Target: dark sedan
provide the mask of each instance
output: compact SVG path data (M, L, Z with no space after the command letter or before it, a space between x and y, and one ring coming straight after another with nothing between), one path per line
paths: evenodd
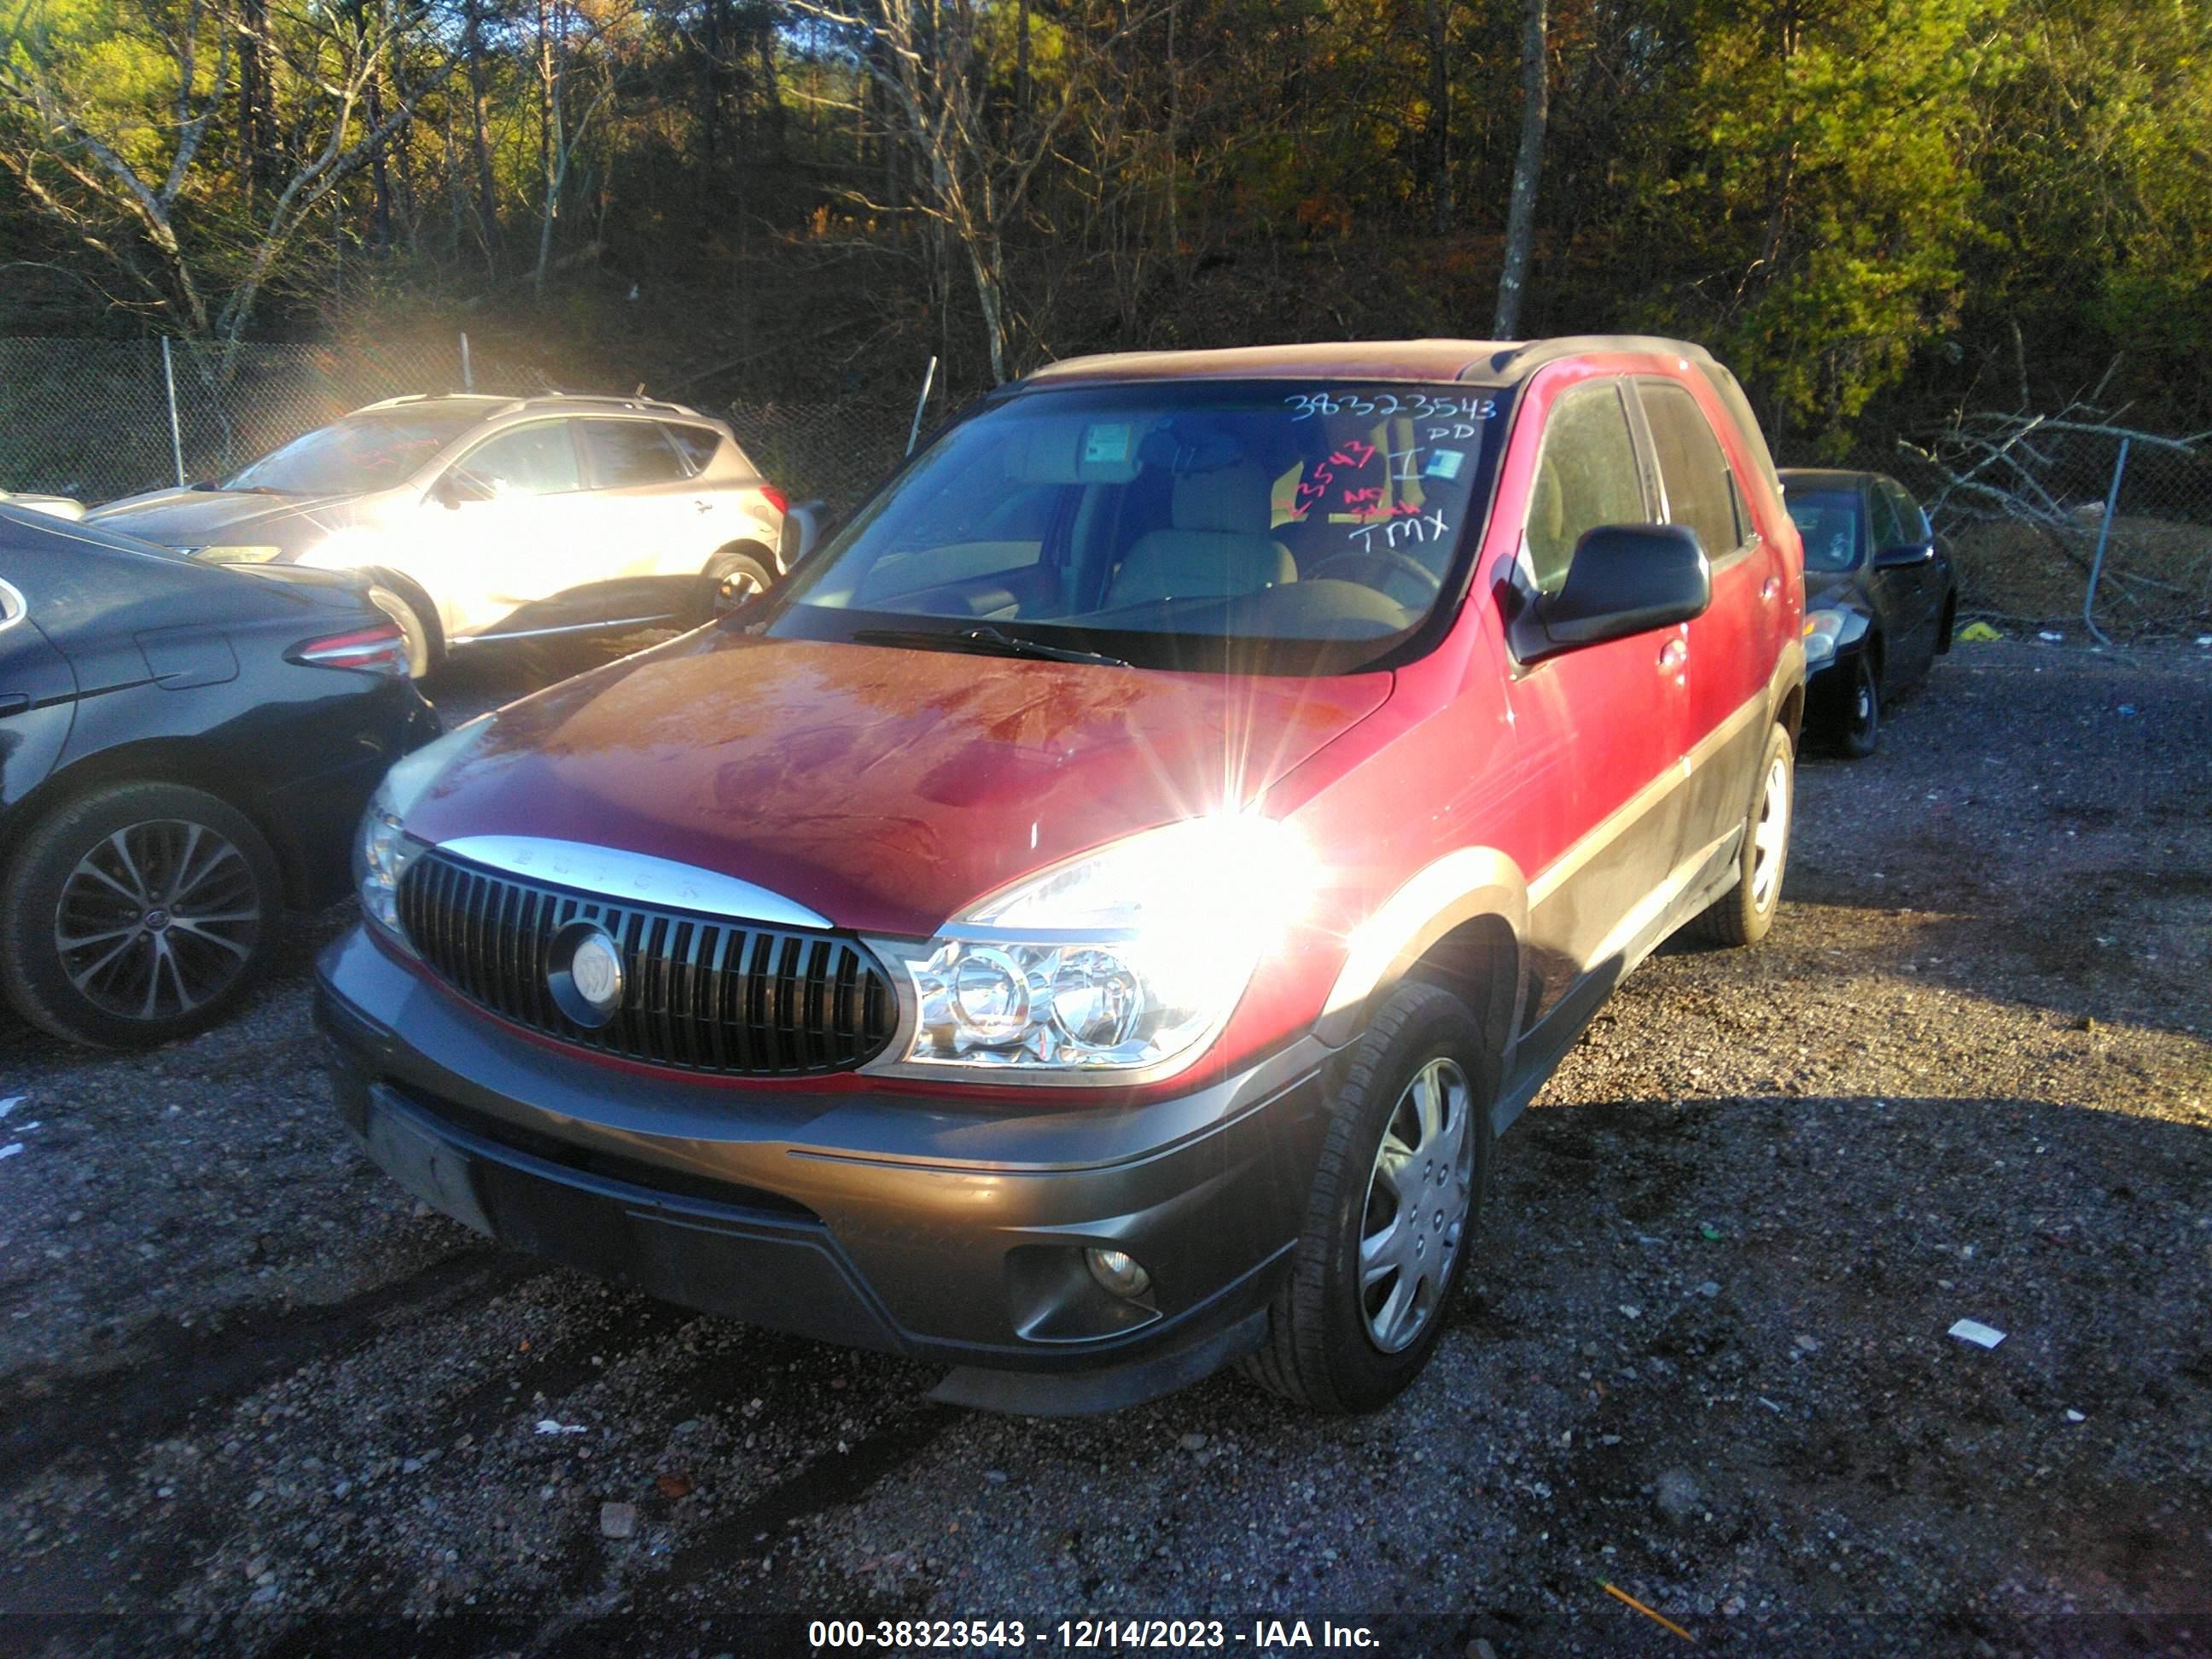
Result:
M325 904L346 890L351 830L391 761L436 733L438 720L409 681L404 635L386 605L357 580L322 572L208 568L124 536L0 507L0 991L24 1019L71 1041L106 1046L155 1042L190 1033L222 1016L268 964L283 908Z
M1808 735L1825 738L1854 759L1873 755L1878 744L1883 708L1893 696L1925 677L1935 657L1948 651L1955 622L1958 584L1949 558L1938 547L1923 510L1903 486L1883 474L1790 468L1781 472L1787 507L1803 539L1807 612L1805 640L1808 679L1805 725Z

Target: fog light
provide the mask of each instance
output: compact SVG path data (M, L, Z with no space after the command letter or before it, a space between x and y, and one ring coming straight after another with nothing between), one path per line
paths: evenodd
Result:
M1117 1297L1133 1300L1142 1296L1151 1288L1148 1273L1129 1255L1118 1250L1091 1248L1085 1250L1085 1261L1092 1276L1102 1287Z

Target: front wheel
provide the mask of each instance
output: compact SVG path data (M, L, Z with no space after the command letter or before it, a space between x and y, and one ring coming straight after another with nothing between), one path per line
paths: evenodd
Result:
M245 814L202 790L166 782L129 782L100 787L58 806L31 829L18 847L0 902L0 984L21 1017L59 1037L98 1047L142 1046L188 1035L224 1016L264 970L274 949L282 909L281 873L265 839Z
M1426 1364L1445 1325L1445 1313L1465 1276L1492 1162L1491 1106L1498 1079L1478 1019L1458 998L1433 985L1409 981L1393 993L1363 1036L1338 1085L1292 1268L1271 1304L1266 1341L1245 1363L1247 1373L1269 1389L1318 1412L1353 1413L1378 1409L1406 1388Z
M1758 774L1758 784L1742 828L1737 883L1690 924L1691 933L1710 944L1739 948L1759 943L1771 929L1782 889L1793 811L1795 746L1785 727L1772 726Z
M1856 658L1850 683L1837 730L1837 744L1844 755L1855 760L1870 757L1879 746L1882 714L1879 681L1870 655L1863 652Z

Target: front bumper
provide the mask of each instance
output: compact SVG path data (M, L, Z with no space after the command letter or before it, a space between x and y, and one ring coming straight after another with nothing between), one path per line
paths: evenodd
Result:
M1106 1409L1179 1388L1255 1344L1298 1229L1322 1124L1322 1048L1310 1040L1237 1077L1165 1102L1114 1108L1058 1091L1016 1106L864 1087L775 1089L611 1066L522 1035L468 1006L398 962L356 927L320 958L317 1017L335 1048L334 1079L342 1116L374 1159L424 1200L508 1244L680 1304L788 1332L955 1367L939 1395L971 1403L1043 1413ZM1152 1275L1150 1305L1111 1297L1082 1266L1087 1247L1126 1250Z

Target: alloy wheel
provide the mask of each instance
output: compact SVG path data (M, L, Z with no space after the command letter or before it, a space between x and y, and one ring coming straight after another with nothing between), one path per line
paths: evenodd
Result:
M1462 1241L1472 1200L1475 1141L1470 1131L1471 1092L1464 1070L1447 1057L1423 1064L1401 1094L1383 1130L1370 1170L1358 1249L1359 1301L1367 1334L1380 1351L1395 1353L1413 1346L1433 1318Z
M1774 900L1788 839L1790 805L1790 781L1787 760L1778 755L1767 771L1753 831L1753 860L1751 881L1753 905L1761 912L1768 908Z
M63 885L52 937L64 970L78 992L106 1012L128 1019L148 1020L185 1016L219 995L246 965L260 933L264 909L252 866L238 847L207 825L180 819L160 819L129 825L100 839L80 858Z

